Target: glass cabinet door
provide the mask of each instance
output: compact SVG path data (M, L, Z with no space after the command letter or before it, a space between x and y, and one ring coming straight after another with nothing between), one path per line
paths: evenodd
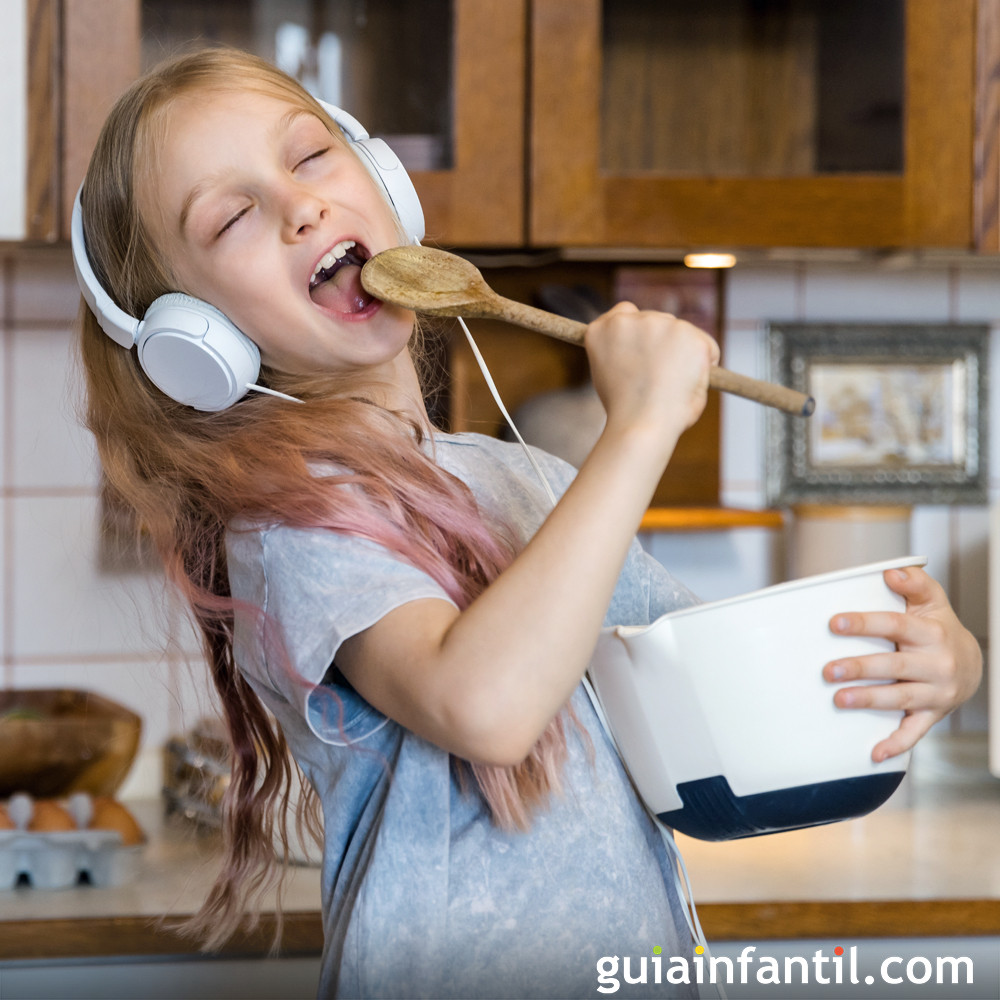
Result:
M727 245L968 246L971 239L976 0L666 0L535 0L532 9L532 239L539 243L657 246Z
M523 0L212 0L142 0L142 53L144 69L175 52L208 44L225 44L253 51L298 78L316 97L346 109L372 134L385 139L407 167L422 198L429 240L486 245L523 243L523 113L526 16Z
M646 0L608 0L601 8L602 92L601 169L613 173L651 172L663 176L789 177L844 173L901 173L903 168L904 0L754 0L701 0L697 3L650 3Z

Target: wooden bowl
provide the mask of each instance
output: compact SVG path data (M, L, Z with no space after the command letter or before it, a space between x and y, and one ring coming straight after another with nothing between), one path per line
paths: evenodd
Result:
M80 791L101 796L111 796L123 782L137 753L141 731L141 718L125 707L91 692L64 689L0 690L0 799L24 791L36 798L57 797Z

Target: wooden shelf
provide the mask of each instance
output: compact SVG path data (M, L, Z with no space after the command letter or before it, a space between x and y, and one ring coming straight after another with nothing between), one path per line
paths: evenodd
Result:
M643 518L640 527L641 531L681 532L692 531L714 531L753 527L779 530L785 524L781 510L751 510L732 508L702 507L658 507L649 509Z

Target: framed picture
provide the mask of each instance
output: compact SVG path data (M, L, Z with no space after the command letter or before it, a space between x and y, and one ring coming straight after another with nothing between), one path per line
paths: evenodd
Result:
M815 502L863 504L984 503L987 497L987 385L989 330L987 325L773 324L767 330L770 378L814 396L816 412L808 419L769 411L766 475L768 502L774 505Z

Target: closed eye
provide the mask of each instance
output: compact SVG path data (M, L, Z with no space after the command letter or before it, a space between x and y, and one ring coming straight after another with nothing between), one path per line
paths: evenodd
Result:
M296 169L306 163L321 157L329 151L331 147L327 146L311 153L296 164Z
M216 238L223 236L239 219L243 217L249 209L249 206L242 209L229 219L216 234Z

